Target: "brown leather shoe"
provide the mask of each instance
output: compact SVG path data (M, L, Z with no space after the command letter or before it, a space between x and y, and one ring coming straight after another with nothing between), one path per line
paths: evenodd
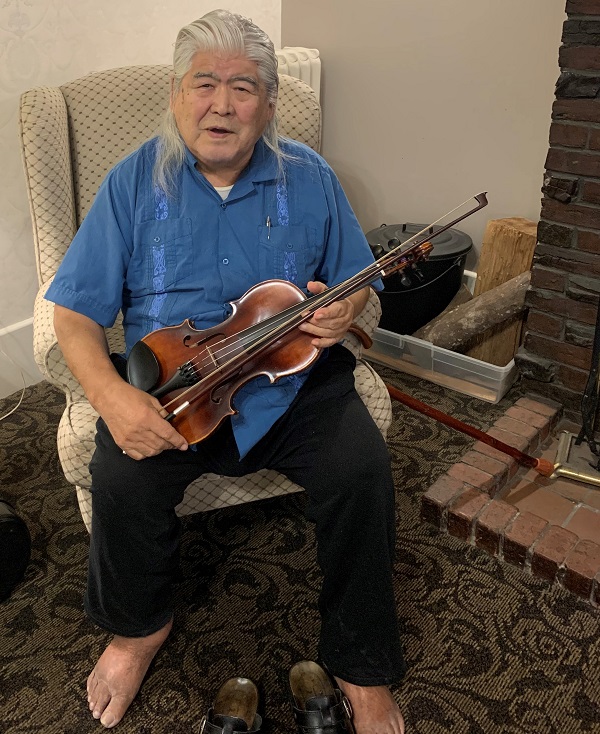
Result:
M223 684L218 692L213 705L203 719L200 730L200 734L253 734L260 731L262 720L257 711L259 698L257 688L253 682L245 678L238 677L230 679Z
M293 666L289 674L289 684L293 701L293 711L298 734L356 734L352 722L352 710L349 702L339 689L335 688L332 680L322 667L313 661L302 661Z

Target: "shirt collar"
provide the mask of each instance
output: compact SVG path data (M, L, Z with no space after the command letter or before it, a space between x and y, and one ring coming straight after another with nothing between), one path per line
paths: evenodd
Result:
M278 166L275 154L271 151L261 138L256 144L250 161L248 165L236 182L235 186L242 183L268 181L277 179L278 173ZM185 161L189 168L198 175L198 171L196 168L196 158L186 145L185 152Z

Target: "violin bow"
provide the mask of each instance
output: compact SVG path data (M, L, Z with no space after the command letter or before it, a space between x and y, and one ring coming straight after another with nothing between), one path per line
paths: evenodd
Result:
M533 469L543 476L550 477L554 471L554 464L546 459L533 457L495 438L484 432L453 417L419 400L404 393L395 387L386 383L386 386L391 397L399 402L452 428L460 431L510 456L523 466Z

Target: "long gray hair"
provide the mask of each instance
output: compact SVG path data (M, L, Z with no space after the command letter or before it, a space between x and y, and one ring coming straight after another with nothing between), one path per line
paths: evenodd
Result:
M229 55L242 54L257 64L259 77L266 89L268 101L275 107L277 99L279 81L277 67L278 63L273 44L268 35L248 19L225 10L214 10L179 30L174 49L173 62L173 97L180 90L183 78L191 68L194 55L199 52L222 53ZM168 195L173 193L178 172L183 164L185 155L185 144L178 130L173 112L170 105L159 130L156 160L153 173L153 183ZM262 136L263 141L276 155L280 172L282 172L282 161L285 156L280 148L275 116L267 124Z

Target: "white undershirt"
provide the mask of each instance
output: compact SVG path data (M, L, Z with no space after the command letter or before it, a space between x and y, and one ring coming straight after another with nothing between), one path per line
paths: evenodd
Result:
M232 185L228 186L219 187L215 186L215 189L219 194L224 201L234 186Z

